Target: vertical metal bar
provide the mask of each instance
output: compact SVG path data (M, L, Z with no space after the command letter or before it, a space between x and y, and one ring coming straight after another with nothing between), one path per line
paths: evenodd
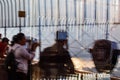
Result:
M117 2L119 2L118 7L119 8L118 15L119 15L118 18L119 16L118 22L120 22L120 0Z
M109 0L107 0L107 4L106 2L107 8L106 17L106 21L107 25L106 26L106 39L110 38L109 37L109 18L110 10L109 12L110 8L110 5ZM112 60L112 56L113 56L112 52L112 48L110 51L111 51L110 54L110 58L108 59ZM110 63L110 67L112 67L112 61ZM111 46L112 46L112 45L111 44Z
M40 0L38 0L38 5L39 9L38 7L39 15L39 41L41 45L41 16L40 9L41 11L40 7L41 9L40 5L41 7ZM41 46L40 44L39 51L41 54Z
M60 5L59 0L58 0L57 4L58 6L57 7L58 13L57 11L58 15L57 20L58 20L58 24L56 25L58 25L57 28L58 28L59 25L60 27Z
M69 0L66 0L66 30L68 30L68 3L67 5L68 1Z
M10 1L11 8L10 6L11 10L11 20L10 20L12 24L11 27L13 27L14 15L13 7L13 3L12 0L8 0Z
M97 9L97 4L96 0L94 0L94 6L95 4L94 11L94 20L96 24L96 15L97 17L96 13Z
M107 5L106 18L106 39L108 39L109 35L109 29L108 31L109 27L109 7L110 9L109 4L109 0L107 0L106 6Z
M79 5L77 6L79 6L78 10L79 8L78 15L79 15L78 24L80 27L80 14L81 4L80 6L81 1L79 1Z
M53 0L51 0L51 16L52 26L53 24Z
M4 8L5 20L4 32L5 38L6 36L6 15L7 11L6 13L6 6L4 6L5 8ZM5 0L3 0L3 4L6 5L4 1Z
M18 20L17 19L18 15L17 11L18 13L17 9L17 5L15 4L17 4L16 0L14 0L15 2L14 6L15 8L15 25L17 28L17 24Z
M21 32L22 31L21 26L21 17L19 17L19 32ZM21 5L20 0L19 1L19 10L21 10L20 7L21 9L20 3Z
M74 0L74 11L75 23L74 23L76 27L76 9L77 3L76 5L76 0Z
M8 26L10 26L10 20L11 22L10 17L10 13L9 15L10 12L9 7L10 9L8 0L6 0L8 12L7 11L8 15Z
M87 10L86 5L86 0L84 0L84 20L86 20L86 14L87 16L86 12L86 8Z
M30 23L30 1L28 0L28 22L29 28L31 26Z
M47 22L46 17L47 19L46 12L47 12L46 9L46 0L44 0L44 7L45 11L44 9L45 17L45 28L47 24Z
M107 0L107 10L106 17L106 21L109 21L109 7L110 9L109 4L109 0Z
M79 1L79 9L78 13L79 17L78 22L78 39L80 39L80 33L81 35L80 30L80 14L81 4L80 6L81 1Z
M2 28L3 26L3 5L0 0L1 10L1 18Z
M32 80L32 76L31 75L32 75L32 71L31 71L31 61L28 61L28 80ZM30 39L32 39L32 35L31 35L31 27L33 27L33 22L32 22L32 26L30 27ZM24 0L23 0L23 4L24 4L24 10L25 10L25 3ZM33 18L33 13L32 13L32 18ZM24 21L24 26L25 26L25 21ZM32 4L32 7L34 3ZM30 6L27 6L30 7ZM30 5L28 4L28 5ZM24 19L25 20L25 18ZM29 0L30 1L30 0ZM33 10L33 9L32 10ZM32 21L33 21L33 20Z
M94 23L96 24L93 25L95 29L96 28L96 33L95 31L96 35L96 39L98 35L98 33L97 35L98 31L98 27L95 26L98 26L100 24L97 25L98 21L97 20L97 2L98 1L94 0L94 20L95 22Z
M68 35L69 35L69 31L68 24L68 0L66 0L66 30ZM67 46L67 50L69 45L67 42L66 48Z
M23 0L23 7L26 15L25 6L25 0ZM26 17L25 15L24 20L24 28L25 26L26 20L25 16Z

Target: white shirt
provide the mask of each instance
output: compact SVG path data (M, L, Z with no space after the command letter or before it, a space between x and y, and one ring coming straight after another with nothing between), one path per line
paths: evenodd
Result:
M16 51L15 52L14 55L15 53L15 58L18 63L17 69L18 68L16 71L18 72L22 72L26 74L27 74L28 70L28 60L32 60L34 58L35 54L35 52L33 52L29 53L24 47L19 44L16 44L11 48Z

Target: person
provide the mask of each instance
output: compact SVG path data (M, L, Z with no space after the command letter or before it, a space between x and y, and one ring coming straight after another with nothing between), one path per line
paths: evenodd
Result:
M11 49L15 51L14 56L15 54L15 59L17 62L18 63L16 73L15 71L14 75L11 76L14 76L7 79L12 80L28 80L27 73L28 75L28 61L33 59L35 55L35 51L37 46L36 44L33 44L31 48L31 50L29 53L24 47L24 46L26 43L26 39L24 34L22 33L18 33L17 35L13 36L12 44L11 45ZM7 74L10 75L12 74Z
M67 49L64 48L64 45L67 45L67 37L62 38L64 37L60 38L62 39L58 38L59 32L57 32L57 36L56 43L51 46L44 49L44 50L40 55L40 59L39 64L41 71L42 77L50 77L59 75L74 74L74 66L71 60L71 58ZM67 35L63 33L62 36L63 36Z
M0 42L0 58L5 58L5 56L4 56L6 53L6 51L8 48L9 39L5 37L1 39L3 40Z

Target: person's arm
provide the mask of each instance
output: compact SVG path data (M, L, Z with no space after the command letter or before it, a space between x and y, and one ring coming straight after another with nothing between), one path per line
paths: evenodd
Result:
M41 44L37 43L33 43L30 50L30 54L26 49L23 48L22 56L27 59L30 60L32 60L33 59L35 55L35 51L37 47L38 46ZM21 51L22 51L22 50L21 49Z
M32 60L33 59L35 55L35 51L31 51L30 54L26 49L22 48L20 50L21 56L27 59L28 60Z

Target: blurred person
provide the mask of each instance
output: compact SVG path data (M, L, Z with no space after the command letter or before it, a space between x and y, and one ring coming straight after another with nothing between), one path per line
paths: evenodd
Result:
M17 62L18 63L16 71L14 74L13 76L13 74L9 74L9 77L11 77L7 79L12 80L28 80L28 75L27 77L28 71L28 61L33 59L35 55L35 53L36 47L39 45L33 44L32 43L31 51L29 52L25 49L27 48L24 48L25 43L26 45L26 39L24 34L22 33L18 33L17 35L13 36L12 44L11 45L11 49L15 51L14 56L15 54L15 59Z
M59 75L74 74L74 66L72 62L71 57L69 54L68 50L67 49L67 38L66 33L62 32L64 33L60 32L60 34L58 30L57 32L57 36L56 43L51 46L44 49L44 50L40 55L40 63L39 61L40 68L42 71L43 77L49 77Z
M8 48L9 39L5 37L1 39L3 40L0 42L0 58L5 58L6 50L7 52Z

